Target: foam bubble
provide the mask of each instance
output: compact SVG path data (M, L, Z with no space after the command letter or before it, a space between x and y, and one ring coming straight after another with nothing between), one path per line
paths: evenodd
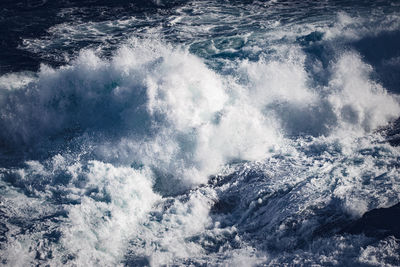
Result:
M154 41L140 41L134 38L130 45L123 46L111 61L101 60L93 51L87 50L81 52L80 56L69 65L56 70L42 65L38 80L16 93L9 93L4 100L1 123L5 130L2 134L2 139L14 140L14 146L28 146L37 141L42 141L54 136L68 132L96 132L102 135L112 134L109 145L96 144L96 155L110 161L125 164L138 163L153 167L159 173L159 177L175 178L184 181L182 187L206 181L206 177L227 161L237 158L252 160L264 156L271 145L275 144L279 135L273 125L274 121L266 117L255 107L245 91L229 79L224 79L207 68L201 60L187 52L164 45Z
M340 38L347 40L358 40L365 37L378 35L383 32L397 31L400 25L400 17L396 14L389 14L385 16L369 16L351 15L345 12L338 12L336 18L335 24L330 27L327 27L325 32L324 39L327 40L336 40Z
M61 242L74 256L74 261L80 264L84 264L91 265L96 263L109 266L121 262L130 237L135 231L142 217L149 211L152 206L159 198L152 190L152 181L144 171L140 172L135 171L129 168L116 168L109 164L104 164L100 162L91 162L89 165L89 171L86 178L87 182L86 189L95 188L92 193L82 197L79 205L68 207L68 217L70 221L61 227L63 234Z
M37 79L15 91L8 91L3 94L0 125L4 128L1 139L5 145L32 147L34 143L56 139L60 136L78 137L83 133L98 137L84 140L89 143L96 158L118 164L137 166L149 166L156 173L159 189L169 194L207 181L207 176L217 172L220 167L233 160L255 160L265 158L270 151L286 146L283 135L295 136L305 134L317 136L352 132L362 134L383 125L398 116L400 107L394 97L386 92L384 88L369 78L372 70L356 53L346 52L332 65L330 81L326 87L314 87L306 70L304 52L288 47L269 60L264 59L256 62L241 61L237 80L235 75L221 76L208 69L200 59L181 49L172 47L153 40L132 39L130 43L121 47L111 60L100 59L92 50L84 50L70 65L55 69L43 65ZM178 189L170 186L170 181L179 181Z
M360 56L355 53L348 52L343 54L334 66L333 76L330 82L330 88L333 92L328 101L332 104L333 109L340 121L341 127L346 128L346 132L350 128L355 128L362 129L368 132L386 124L397 117L400 112L400 106L398 101L392 95L388 94L384 88L379 84L373 81L369 78L373 68L367 64L362 62Z
M361 252L359 258L359 262L373 266L379 266L383 265L390 266L397 266L400 262L400 258L398 253L399 247L398 240L393 237L388 237L381 241L376 244L366 246L366 247L361 249Z
M398 117L400 112L399 97L389 93L374 79L375 71L366 58L351 49L353 43L366 37L398 30L400 20L395 11L377 7L372 15L364 16L366 9L331 14L338 8L327 1L316 6L303 1L288 9L286 4L275 1L244 3L195 2L165 11L130 16L110 14L101 6L102 21L83 21L91 9L68 9L62 16L78 18L49 28L47 37L23 40L22 47L44 58L70 63L57 69L43 64L37 74L9 74L0 77L0 154L10 162L10 167L0 169L0 230L7 240L0 238L0 256L7 265L99 265L104 266L127 265L137 266L182 265L319 265L362 264L381 265L397 262L398 241L390 237L380 242L361 235L352 235L341 232L343 227L370 209L394 205L399 199L400 185L398 173L399 150L387 143L376 129ZM394 66L399 62L397 54L384 59L388 66ZM154 5L169 6L166 1L154 0ZM97 49L79 49L99 42ZM121 44L131 34L148 38L133 38ZM301 18L302 9L313 15ZM157 38L179 43L164 43Z
M31 209L38 213L34 217L38 221L37 225L33 225L30 233L13 236L9 233L5 251L11 252L3 255L5 261L9 264L13 263L25 265L33 262L37 259L57 265L62 263L84 265L100 264L106 266L114 266L122 261L130 238L137 228L143 217L160 198L152 189L154 181L149 170L143 169L139 171L126 167L118 167L97 161L89 161L85 165L58 154L51 160L42 164L36 161L27 162L27 168L11 171L6 174L6 179L13 179L14 185L24 190L26 194L40 199L40 201L23 196L14 196L16 202L20 203L16 211L7 213L11 219L5 221L8 228L25 228L12 220L28 220L29 214L23 214ZM33 207L28 209L24 205Z

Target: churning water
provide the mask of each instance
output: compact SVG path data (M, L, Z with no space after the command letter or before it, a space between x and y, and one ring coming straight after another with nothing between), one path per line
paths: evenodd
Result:
M4 1L0 5L0 72L0 263L9 266L163 266L181 266L345 265L350 266L400 265L400 230L361 222L371 210L391 207L400 202L400 151L399 147L400 85L400 6L397 1L177 1L50 1ZM382 213L378 220L386 222L400 219L398 213Z

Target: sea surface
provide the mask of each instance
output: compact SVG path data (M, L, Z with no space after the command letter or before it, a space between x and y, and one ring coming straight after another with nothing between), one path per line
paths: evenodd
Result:
M400 266L400 83L400 1L335 1L179 0L129 1L117 0L0 0L0 265L8 266Z

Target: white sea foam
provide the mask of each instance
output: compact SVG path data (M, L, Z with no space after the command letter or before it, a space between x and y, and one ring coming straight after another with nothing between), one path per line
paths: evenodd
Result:
M273 120L263 115L260 109L254 107L249 95L239 86L217 75L210 70L197 58L185 52L154 42L133 40L132 44L121 48L111 62L99 58L91 51L84 51L71 65L55 70L42 65L37 82L26 87L15 96L10 92L4 102L1 123L5 130L3 138L14 139L15 145L26 144L72 129L78 129L90 132L104 130L114 132L110 145L96 144L96 153L109 161L130 164L134 162L154 167L161 176L166 176L181 180L183 186L205 182L207 175L217 172L217 168L229 160L238 158L252 160L263 157L270 147L278 142L279 136Z
M300 50L285 51L276 59L252 63L245 61L241 64L240 75L245 82L236 82L233 76L221 76L208 69L201 60L185 51L152 40L142 41L133 38L130 44L123 46L110 61L101 59L91 50L82 51L80 56L69 65L58 69L42 66L38 79L17 91L3 92L3 106L1 110L2 140L14 140L14 145L28 145L71 130L105 135L106 139L101 143L92 144L97 157L110 162L128 165L132 164L149 166L155 170L162 185L171 184L165 180L177 179L183 188L207 181L207 176L217 172L219 167L232 160L255 160L264 158L272 150L286 147L282 133L293 135L305 134L329 136L333 134L365 133L385 124L400 114L400 104L378 84L370 79L371 67L363 62L355 52L343 53L332 66L330 83L324 87L312 87L311 79L305 70L304 56ZM167 192L172 193L172 188L164 188Z
M152 189L153 183L152 173L144 169L140 171L125 167L117 167L97 161L91 161L84 165L59 155L44 165L35 161L28 162L26 168L13 171L15 182L24 188L25 192L36 197L41 196L40 200L29 198L22 194L9 195L7 199L17 205L14 211L8 211L8 216L19 217L22 222L28 219L24 216L34 216L39 222L32 227L31 233L14 236L12 231L7 234L8 241L5 249L2 253L2 258L9 264L15 264L19 265L32 264L36 260L46 260L54 266L63 262L69 265L91 265L114 266L120 262L124 255L131 235L137 230L138 225L143 217L160 198ZM66 204L56 207L52 202L52 198L57 196ZM16 231L22 226L10 223L5 225ZM61 210L66 211L67 217L57 213ZM52 241L52 233L58 241Z
M399 240L393 237L389 237L379 242L375 245L370 245L366 247L361 249L361 252L359 257L359 261L364 264L367 264L371 266L383 266L381 265L390 266L396 266L400 262L399 249Z
M35 80L35 76L34 73L24 72L22 73L14 73L6 74L2 76L0 76L0 90L5 90L3 89L9 90L13 90L24 87Z
M370 131L385 124L389 121L397 118L400 111L399 102L392 96L388 94L384 88L369 78L372 71L371 66L366 64L361 61L360 56L355 53L344 53L334 67L334 74L330 84L330 90L336 91L328 98L336 114L340 119L340 125L348 131L349 128L356 128Z
M107 59L102 58L94 50L84 50L67 65L56 69L43 65L36 77L8 75L0 77L0 145L24 152L38 159L25 162L24 166L1 170L2 179L10 183L0 189L10 192L2 209L8 217L29 221L30 217L38 219L32 228L7 218L7 243L0 256L10 264L27 265L39 262L44 264L97 265L111 266L121 264L158 266L172 264L211 263L216 265L305 264L338 264L348 257L369 264L383 263L398 246L396 241L390 240L368 246L368 239L362 236L334 235L337 225L344 221L358 218L369 209L394 205L400 196L397 161L400 153L374 131L400 115L399 101L372 78L373 68L354 50L337 49L325 68L317 59L310 64L307 55L299 44L274 45L274 55L261 54L259 60L232 59L219 74L207 65L208 61L198 58L185 49L151 39L133 38ZM340 13L336 24L329 26L312 24L298 32L292 24L285 29L269 32L271 38L293 40L316 30L324 32L323 42L335 40L341 30L346 31L345 37L353 40L373 32L375 28L364 29L358 37L353 34L359 20ZM172 21L179 27L184 23L191 24L182 35L201 34L204 29L181 14ZM237 41L213 40L214 53L237 52ZM246 50L256 54L264 49L259 35L245 36ZM101 23L81 26L95 37L109 26ZM326 82L316 82L313 73L323 72ZM318 235L321 228L332 236L326 238ZM81 33L82 28L71 27L67 32ZM227 21L238 14L226 13ZM250 23L248 12L241 15ZM280 25L269 21L267 27ZM59 238L48 236L59 232ZM55 155L54 150L61 150L61 155ZM379 252L389 247L388 254ZM37 214L28 209L29 203ZM126 21L127 28L134 19ZM276 251L286 251L277 256ZM305 249L304 242L311 246Z
M379 11L373 17L365 16L352 16L345 12L338 12L337 15L335 24L331 27L325 29L325 34L324 39L329 40L341 38L344 38L348 40L358 40L365 37L372 36L376 36L384 32L396 31L400 26L400 16L397 14L392 14L384 16L379 16Z

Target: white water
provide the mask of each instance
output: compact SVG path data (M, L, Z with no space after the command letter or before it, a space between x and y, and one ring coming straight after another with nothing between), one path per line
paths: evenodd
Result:
M35 77L23 74L3 76L0 80L0 140L8 146L33 158L22 165L1 169L1 177L13 186L1 185L3 216L17 218L22 222L8 222L7 242L0 255L10 265L51 264L115 266L119 264L150 265L205 263L239 266L266 263L339 264L343 255L362 263L376 264L395 253L399 243L391 238L372 245L365 236L338 236L312 239L312 232L318 229L321 220L340 222L340 215L357 218L370 209L394 205L399 198L397 160L400 156L398 149L387 144L376 129L399 117L400 109L398 98L372 79L373 68L354 50L339 50L330 62L325 84L315 84L306 65L306 54L296 45L282 46L273 57L262 57L257 61L236 59L232 64L235 71L228 74L217 73L185 48L175 46L151 39L133 38L118 49L110 59L99 58L93 50L83 50L69 65L56 69L43 65ZM228 213L212 210L217 203L234 202ZM316 61L312 68L317 72L321 65ZM303 240L309 241L309 246L301 247ZM214 174L214 183L206 184Z

